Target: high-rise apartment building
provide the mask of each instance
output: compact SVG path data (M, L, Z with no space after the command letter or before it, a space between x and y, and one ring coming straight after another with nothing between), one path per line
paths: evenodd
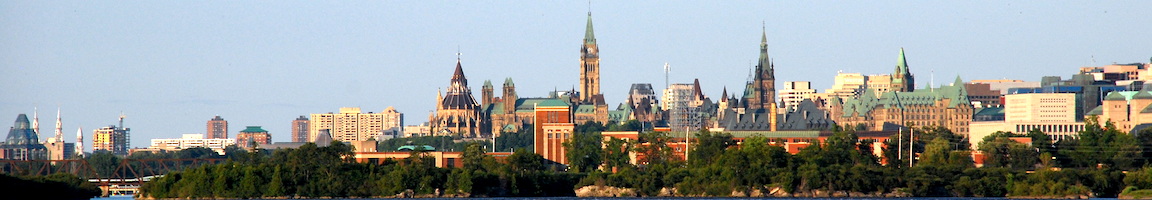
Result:
M386 113L376 113L370 112L366 113L362 113L360 108L356 107L342 107L338 113L311 114L311 119L308 120L308 141L314 141L321 130L328 130L333 140L349 142L354 141L362 141L377 137L385 128L385 122L388 115L392 115L401 120L403 119L398 111L390 114ZM396 124L402 124L402 122L396 122Z
M291 134L292 142L308 142L309 128L309 119L304 116L300 116L292 121L292 130Z
M211 119L207 123L207 132L206 130L207 139L228 139L228 122L218 115Z
M246 126L246 128L238 133L235 141L237 145L242 148L252 148L252 142L259 146L260 145L264 145L271 144L271 135L265 130L260 127L262 126Z
M811 99L814 94L816 93L816 89L811 89L811 83L807 81L796 81L792 82L785 82L784 88L778 91L781 100L784 104L785 108L794 109L805 99Z
M661 101L661 107L665 110L674 110L686 108L692 100L694 94L693 92L694 84L686 83L676 83L670 85L663 91L663 95Z
M393 107L389 106L381 113L383 118L382 131L388 135L395 136L403 135L403 126L404 128L403 119L403 113L399 112Z
M93 151L97 151L104 150L109 151L116 155L126 156L128 152L130 140L130 129L123 127L123 119L126 117L122 114L119 119L119 126L111 125L94 130L93 135Z

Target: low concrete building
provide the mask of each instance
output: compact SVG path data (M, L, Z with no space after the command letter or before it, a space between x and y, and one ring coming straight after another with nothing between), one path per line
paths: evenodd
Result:
M204 134L183 134L182 138L174 139L151 139L151 145L146 149L151 149L167 151L179 151L185 149L198 147L209 148L218 153L223 154L226 147L235 144L234 139L222 138L207 139Z

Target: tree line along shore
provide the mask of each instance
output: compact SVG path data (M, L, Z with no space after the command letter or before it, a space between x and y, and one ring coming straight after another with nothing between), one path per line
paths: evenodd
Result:
M912 168L898 150L885 148L880 157L869 151L871 142L859 142L853 130L834 128L834 134L819 145L811 145L792 155L780 146L769 145L769 137L747 137L739 146L728 133L697 133L687 162L673 157L671 148L665 145L671 138L664 132L642 132L638 141L603 139L598 132L632 128L589 123L578 126L571 141L564 144L571 164L558 165L526 150L529 146L509 147L517 150L501 161L486 154L480 143L440 144L463 149L462 168L437 168L432 158L423 156L421 151L413 151L410 158L373 163L354 163L350 146L337 142L324 147L308 144L296 149L246 151L230 149L225 163L201 166L171 173L143 185L140 198L295 198L344 197L509 197L574 196L618 196L641 197L667 196L722 197L1001 197L1028 198L1078 198L1101 197L1152 198L1152 167L1148 159L1152 153L1152 129L1133 134L1122 133L1111 124L1088 123L1077 138L1053 141L1041 132L1019 135L996 133L981 139L981 150L986 158L983 167L975 167L967 138L940 127L917 128L915 138L896 136L886 141L886 146L911 143L916 158ZM496 140L512 145L530 144L516 138L531 133L511 133ZM1011 137L1031 137L1031 144L1015 142ZM634 164L628 156L632 152L643 154ZM181 151L168 154L192 154ZM209 153L191 156L214 156Z

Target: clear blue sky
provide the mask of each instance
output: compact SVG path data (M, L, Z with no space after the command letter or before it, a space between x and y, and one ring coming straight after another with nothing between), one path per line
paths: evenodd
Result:
M145 147L152 138L177 138L184 133L204 133L206 121L218 114L230 122L231 135L249 125L262 126L273 134L274 141L289 141L290 121L300 115L338 111L338 107L359 107L376 113L391 105L406 114L406 124L422 123L433 108L436 89L447 87L459 48L466 74L477 97L483 80L490 79L498 86L507 76L515 79L521 97L543 96L554 88L569 89L578 86L578 55L589 5L588 1L378 1L356 2L305 1L288 2L182 1L1 1L0 8L0 121L8 126L17 115L40 107L42 138L52 135L55 107L62 108L66 138L71 142L78 125L90 136L92 129L113 124L121 111L127 114L126 126L132 129L132 147ZM966 80L1003 78L1036 81L1047 75L1070 76L1080 67L1120 63L1147 62L1152 55L1152 2L1146 1L819 1L594 1L590 7L601 52L602 89L610 103L622 103L630 83L652 83L662 90L664 62L672 64L671 82L688 83L698 77L707 95L717 97L724 86L736 94L746 79L751 62L757 58L762 23L766 26L770 56L775 60L778 88L786 81L811 81L818 90L829 88L836 71L876 74L892 72L899 48L906 48L910 69L917 77L918 87L928 84L934 71L936 85L949 83L958 75Z

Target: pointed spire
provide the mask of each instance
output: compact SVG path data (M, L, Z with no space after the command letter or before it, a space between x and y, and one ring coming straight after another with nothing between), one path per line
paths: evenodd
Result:
M723 101L727 101L728 97L727 90L726 91L726 86L724 86L722 90L722 95L720 100Z
M62 124L60 108L58 106L58 111L55 126L56 126L55 131L55 135L54 135L58 143L59 142L63 142Z
M459 80L463 80L464 78L464 71L463 73L461 62L459 58L452 78L453 81Z
M586 29L586 33L584 39L585 44L596 44L596 40L594 36L593 25L590 11L589 10L588 15Z
M960 87L964 86L964 83L959 75L958 74L953 84L953 86L960 86Z
M766 26L765 22L762 21L762 39L761 44L762 46L766 46L767 43L766 38Z
M698 79L694 79L693 86L693 94L695 99L700 100L704 99L704 95L702 93L701 87Z
M900 47L900 53L898 58L898 62L896 68L896 73L899 74L906 74L908 71L908 66L906 60L904 49L905 48Z
M762 27L762 37L761 46L759 60L756 67L755 71L757 79L768 78L774 77L774 67L771 63L771 59L769 58L767 45L766 34L766 28Z
M78 155L82 156L85 149L84 148L83 135L82 126L77 128L77 136L75 146L75 153Z
M33 119L31 123L32 128L34 133L38 135L39 135L39 131L38 114L38 108L36 107L34 107L34 114Z

